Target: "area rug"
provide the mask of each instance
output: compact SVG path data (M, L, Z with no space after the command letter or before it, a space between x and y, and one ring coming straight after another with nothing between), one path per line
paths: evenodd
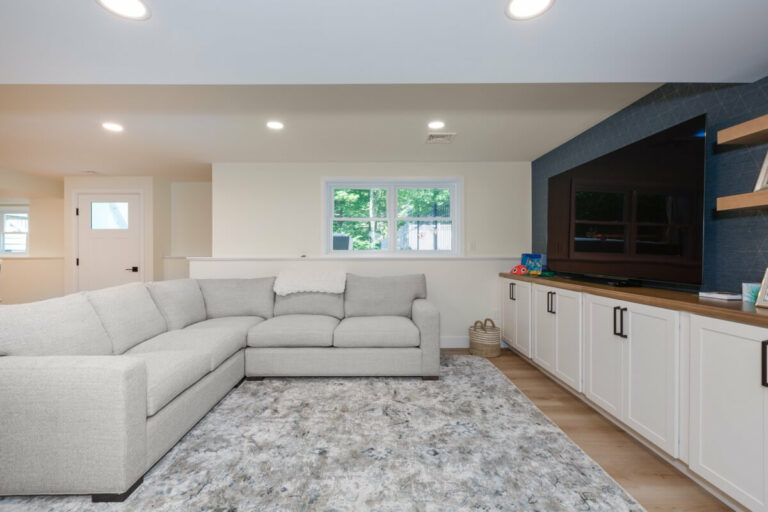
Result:
M1 511L175 511L458 511L643 511L642 507L544 415L489 361L473 356L451 355L443 356L440 382L409 378L267 379L261 382L245 382L226 397L147 474L142 485L123 504L91 504L89 497L0 498Z

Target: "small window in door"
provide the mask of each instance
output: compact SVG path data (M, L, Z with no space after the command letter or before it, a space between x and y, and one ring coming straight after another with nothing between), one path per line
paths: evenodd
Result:
M128 202L93 202L91 205L91 229L96 230L127 230L129 226L128 221Z

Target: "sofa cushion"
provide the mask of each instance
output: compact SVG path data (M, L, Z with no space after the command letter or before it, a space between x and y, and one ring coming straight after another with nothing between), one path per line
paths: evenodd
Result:
M236 317L224 317L205 320L188 326L187 329L215 329L219 328L230 329L236 329L242 332L244 339L251 327L252 327L264 321L265 318L253 316L241 316Z
M204 299L208 318L215 318L233 316L259 316L265 318L273 317L274 299L273 285L275 277L268 278L248 279L204 279L198 280Z
M399 316L410 317L413 299L426 298L426 280L423 274L384 277L368 277L349 274L347 278L345 297L345 317L372 316Z
M200 352L179 350L142 353L131 353L126 356L142 359L145 363L147 372L147 417L153 416L179 395L209 373L209 362L205 354Z
M114 354L121 354L141 342L166 331L167 327L166 321L152 299L145 285L141 283L132 283L124 285L88 292L86 296L94 308L111 339Z
M181 329L191 324L205 320L207 315L202 294L196 280L188 279L173 280L148 283L147 288L166 321L168 330Z
M340 319L344 317L344 298L343 294L338 294L315 292L299 292L286 295L277 295L275 299L274 316L292 315L296 314L323 315L335 317Z
M371 316L369 317L359 317L345 318L335 330L333 343L335 347L348 347L352 348L371 347L381 348L396 347L416 347L420 345L420 334L418 328L410 319L400 316Z
M205 354L209 365L209 371L213 371L227 359L245 346L246 333L240 329L226 328L219 329L186 329L167 332L146 341L130 349L126 354L133 354L163 351L193 351Z
M0 306L0 354L12 356L67 355L112 355L112 343L99 318L84 294L74 294L63 297L25 304Z
M247 345L251 347L310 347L314 346L325 347L332 347L333 332L339 322L337 318L321 315L284 315L267 320L253 327L248 334Z

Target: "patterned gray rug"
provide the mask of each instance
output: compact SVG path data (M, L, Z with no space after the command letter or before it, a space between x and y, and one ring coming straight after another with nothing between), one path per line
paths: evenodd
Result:
M516 387L487 360L471 356L443 356L441 381L428 383L418 379L365 378L361 379L268 379L262 382L246 382L231 393L146 475L143 485L124 504L91 504L88 497L0 498L0 510L113 511L293 511L400 510L563 511L643 511L642 507L554 425Z

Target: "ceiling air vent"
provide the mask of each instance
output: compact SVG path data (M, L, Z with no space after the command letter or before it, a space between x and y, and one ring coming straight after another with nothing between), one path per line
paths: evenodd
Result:
M454 132L444 132L440 133L429 133L426 140L426 144L451 144L454 140L456 133Z

